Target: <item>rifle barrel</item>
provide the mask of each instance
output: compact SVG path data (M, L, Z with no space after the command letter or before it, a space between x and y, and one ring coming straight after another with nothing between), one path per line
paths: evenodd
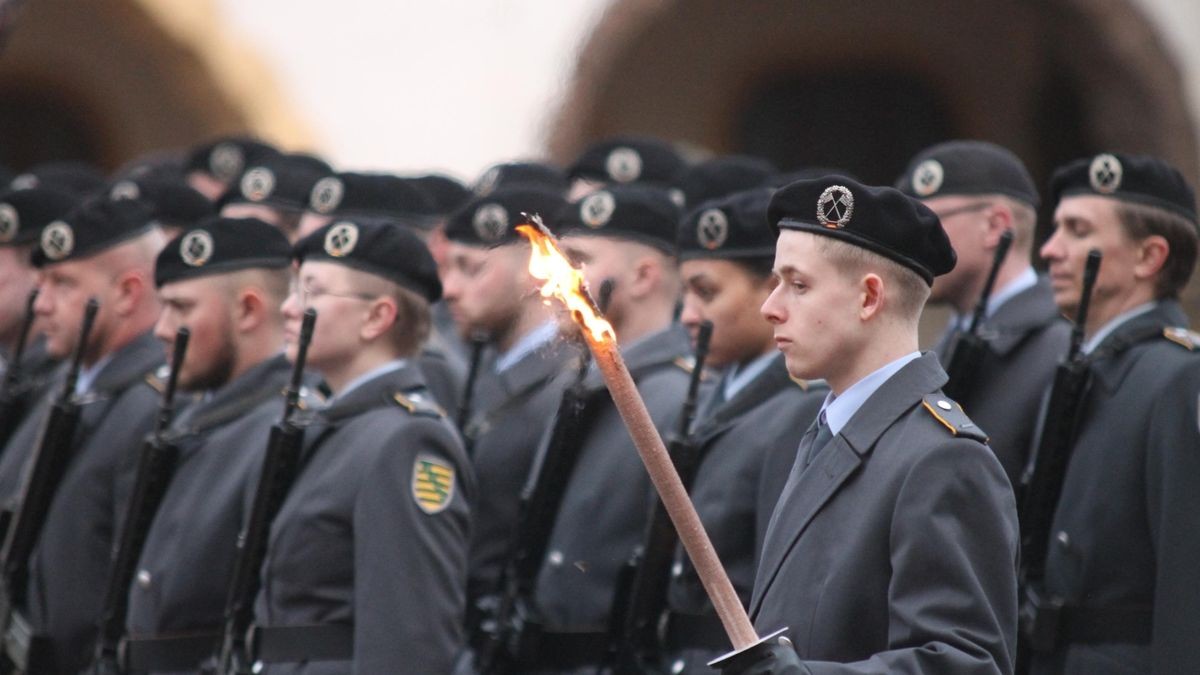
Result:
M78 379L87 345L87 341L95 321L99 306L97 299L93 297L87 301L80 331L80 337L71 361L71 365L66 378L62 395L64 400L73 395Z
M986 314L987 304L995 284L996 279L1014 239L1014 232L1008 228L1001 236L994 255L993 261L977 304L975 308L969 328L970 334L976 334L981 323Z

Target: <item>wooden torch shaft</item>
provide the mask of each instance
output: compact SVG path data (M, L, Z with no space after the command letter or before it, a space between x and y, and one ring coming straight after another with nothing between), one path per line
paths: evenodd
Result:
M629 431L652 481L735 649L740 650L753 645L759 639L735 591L670 458L669 454L629 373L614 341L597 342L588 338L588 343L616 406Z

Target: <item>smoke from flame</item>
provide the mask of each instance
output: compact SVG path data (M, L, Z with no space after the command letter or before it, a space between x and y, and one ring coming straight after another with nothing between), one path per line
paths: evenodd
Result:
M615 341L615 333L610 323L600 315L586 288L586 282L582 271L574 266L560 248L556 239L545 227L538 216L529 217L533 224L519 225L516 230L529 240L532 248L528 272L535 278L542 281L541 294L544 298L556 297L564 304L577 324L583 328L593 342L599 343Z

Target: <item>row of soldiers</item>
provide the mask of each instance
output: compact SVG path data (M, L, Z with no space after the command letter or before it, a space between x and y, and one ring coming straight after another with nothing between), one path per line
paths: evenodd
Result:
M0 197L0 245L5 349L0 497L9 515L1 552L6 669L17 672L712 673L708 663L731 650L723 625L664 514L605 385L569 317L546 303L529 271L529 247L514 228L537 213L585 275L735 589L761 634L788 631L715 665L726 672L1187 673L1200 655L1196 514L1200 419L1196 343L1176 299L1196 263L1195 195L1176 171L1155 158L1107 153L1062 167L1051 184L1055 230L1040 250L1048 275L1031 267L1039 193L1017 156L992 144L955 140L917 155L893 188L876 188L824 171L782 174L763 160L735 156L690 162L667 142L616 137L587 149L567 171L536 161L496 165L468 188L444 177L337 171L321 160L244 139L220 139L179 160L147 159L106 181L76 165L46 165L16 178ZM917 352L916 324L926 300L951 307L952 321L930 355Z

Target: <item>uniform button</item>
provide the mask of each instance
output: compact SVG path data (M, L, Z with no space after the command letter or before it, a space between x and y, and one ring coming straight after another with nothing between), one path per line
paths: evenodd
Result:
M672 576L678 577L682 576L683 572L683 565L681 561L676 561L673 565L671 571Z
M672 663L671 668L671 674L677 675L683 672L686 665L683 659L677 659Z
M137 583L143 588L149 588L152 582L152 574L147 570L143 569L138 571L137 576Z
M1055 537L1056 542L1065 549L1070 549L1071 545L1071 541L1069 536L1067 532L1063 531L1059 531Z
M944 400L940 400L937 402L937 406L942 409L948 411L952 409L952 405L948 401Z
M548 560L551 565L558 566L562 564L564 560L564 557L561 551L554 550L556 551L551 551L548 555Z

